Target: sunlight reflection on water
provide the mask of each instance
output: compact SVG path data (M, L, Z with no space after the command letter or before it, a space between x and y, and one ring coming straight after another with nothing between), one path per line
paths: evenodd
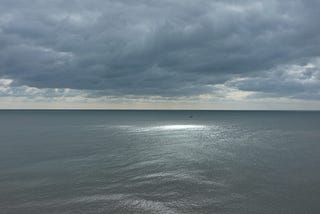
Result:
M200 125L165 125L163 126L153 127L153 129L164 130L198 130L206 128L206 126Z
M208 128L207 126L203 125L195 125L187 124L189 125L183 124L178 124L174 125L165 125L146 127L139 127L139 128L131 126L119 126L120 128L128 130L130 132L141 132L158 131L191 131L191 130L195 131L200 130L204 130Z

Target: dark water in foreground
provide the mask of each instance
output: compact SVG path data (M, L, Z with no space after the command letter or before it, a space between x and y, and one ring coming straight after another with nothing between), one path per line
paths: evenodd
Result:
M320 213L320 112L241 112L213 111L0 111L0 213L55 213L59 214L72 213L206 213L258 214L283 213L293 214Z

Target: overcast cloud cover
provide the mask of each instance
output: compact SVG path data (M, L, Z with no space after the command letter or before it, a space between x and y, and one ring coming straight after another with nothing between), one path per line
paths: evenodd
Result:
M231 101L247 102L265 99L274 102L285 99L289 107L291 102L319 102L320 95L320 0L281 0L276 1L230 0L160 0L45 0L0 0L0 94L2 101L19 97L25 99L43 98L48 101L58 97L65 100L77 97L100 100L107 97L117 100L122 99L167 100L209 100L213 102Z

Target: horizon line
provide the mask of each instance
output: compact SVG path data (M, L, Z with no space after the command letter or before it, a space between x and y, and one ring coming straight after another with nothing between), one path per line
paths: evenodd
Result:
M25 108L17 109L19 108L5 109L1 109L0 107L0 111L307 111L311 112L320 111L320 109L311 110L309 109L113 109L95 108L97 109L91 108L86 109L84 108Z

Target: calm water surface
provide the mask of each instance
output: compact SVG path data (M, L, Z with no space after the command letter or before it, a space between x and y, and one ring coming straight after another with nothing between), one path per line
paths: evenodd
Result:
M59 214L82 213L179 213L263 214L278 213L298 214L305 213L320 213L320 112L194 111L0 111L0 213L55 213Z

